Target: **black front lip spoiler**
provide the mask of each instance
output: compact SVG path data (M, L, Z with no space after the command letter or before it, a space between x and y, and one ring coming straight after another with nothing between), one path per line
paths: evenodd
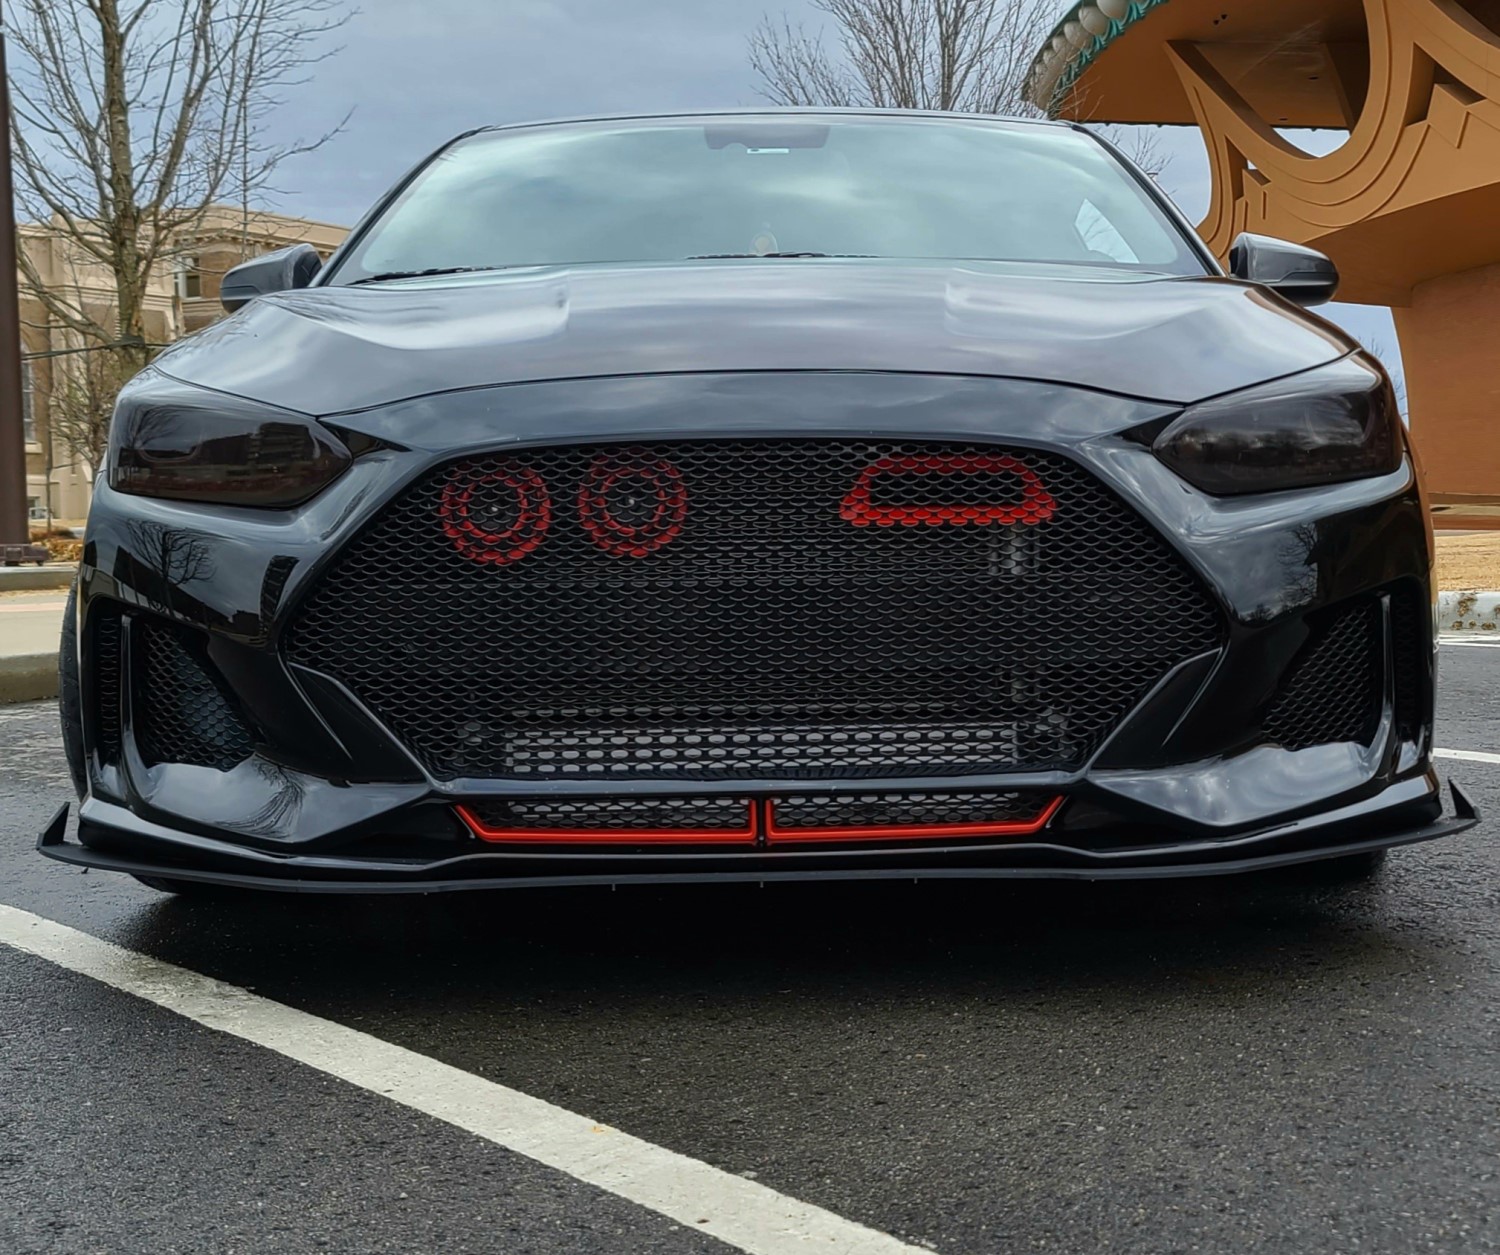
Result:
M356 860L338 860L352 876L334 877L309 872L296 858L281 860L253 875L127 855L65 841L69 804L62 806L39 837L37 849L49 858L87 868L233 888L250 888L302 893L427 893L504 888L814 881L978 879L1139 880L1240 874L1365 853L1429 841L1464 832L1480 822L1479 812L1462 788L1449 781L1455 814L1412 827L1392 827L1370 838L1337 840L1338 831L1351 832L1347 822L1317 833L1334 841L1227 857L1206 857L1202 846L1183 851L1184 861L1162 861L1163 850L1154 850L1137 860L1079 850L1066 851L1077 862L1048 865L923 865L924 850L909 850L910 863L876 866L847 865L674 871L598 872L439 878L417 867L393 876L391 863L363 864ZM1274 831L1225 844L1238 852L1282 844L1283 832Z

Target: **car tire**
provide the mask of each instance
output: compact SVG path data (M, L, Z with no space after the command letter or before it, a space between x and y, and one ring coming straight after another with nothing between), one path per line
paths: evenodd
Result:
M84 754L77 640L77 580L69 590L62 626L58 660L59 706L62 739L69 772L78 798L82 800L88 790Z

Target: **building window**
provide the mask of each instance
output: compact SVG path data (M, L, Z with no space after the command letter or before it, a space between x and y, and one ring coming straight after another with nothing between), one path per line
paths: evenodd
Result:
M46 512L41 503L38 497L27 497L28 515L31 520L46 520Z
M37 437L34 408L34 380L32 363L24 357L25 349L23 344L22 349L23 356L21 363L21 408L24 439L27 444L37 443Z
M181 299L196 299L202 297L202 276L198 266L198 258L189 256L176 258L175 271L176 294Z

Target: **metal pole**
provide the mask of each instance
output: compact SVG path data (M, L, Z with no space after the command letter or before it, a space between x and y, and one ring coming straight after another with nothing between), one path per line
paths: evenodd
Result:
M26 482L26 458L22 411L22 378L17 256L12 171L10 101L3 25L0 25L0 545L26 545L29 540Z

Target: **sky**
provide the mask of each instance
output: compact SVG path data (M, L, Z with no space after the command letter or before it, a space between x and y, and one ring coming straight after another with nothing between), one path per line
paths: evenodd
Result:
M349 225L403 172L444 141L474 126L589 114L739 106L763 103L748 63L745 39L764 13L817 27L819 18L810 0L462 0L362 0L359 10L333 40L342 50L314 68L308 83L290 91L271 121L277 140L319 136L349 115L343 130L315 153L290 160L279 173L272 209ZM1209 198L1209 169L1201 140L1193 128L1159 128L1161 146L1173 159L1159 181L1195 222L1205 214ZM1400 370L1397 342L1388 310L1335 304L1323 311L1379 350L1394 373ZM1322 132L1293 137L1314 151L1328 151L1343 141L1340 133Z

